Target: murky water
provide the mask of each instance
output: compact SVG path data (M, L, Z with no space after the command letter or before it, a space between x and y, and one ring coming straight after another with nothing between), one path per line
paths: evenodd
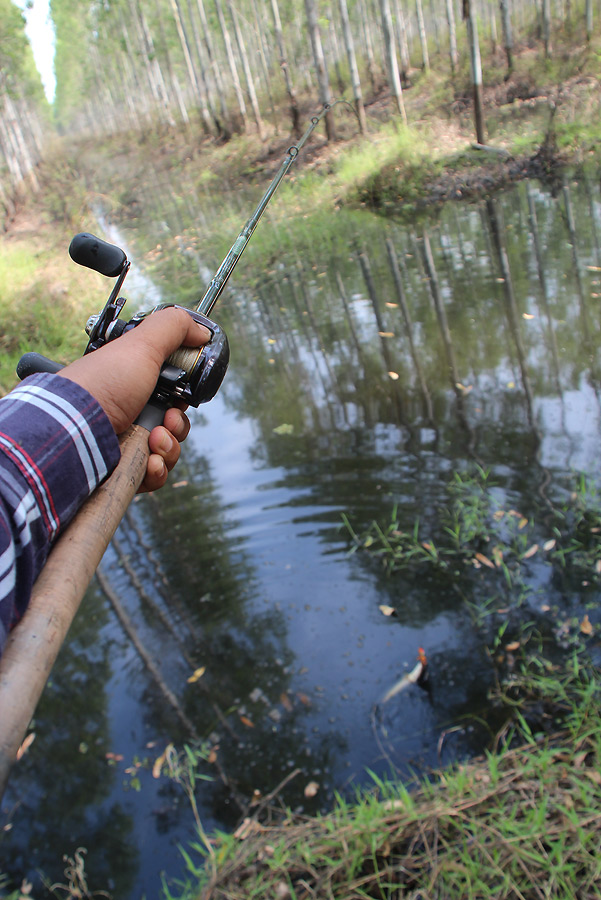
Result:
M417 519L424 538L437 529L453 473L489 469L498 501L527 519L562 502L574 490L575 472L598 476L600 398L601 200L598 184L581 178L554 189L528 183L481 205L446 207L435 222L412 228L362 212L338 212L336 232L302 236L275 206L270 221L275 249L270 269L252 278L242 262L215 315L229 331L232 365L217 400L192 414L193 430L168 488L136 502L102 565L102 584L91 588L35 718L36 742L15 771L4 807L15 805L0 846L3 870L20 875L41 869L56 881L63 871L62 855L86 846L90 888L111 890L119 898L158 897L161 871L183 878L184 865L177 845L193 839L193 815L179 785L152 777L152 764L169 743L190 741L190 727L217 752L197 797L205 827L233 827L255 790L265 796L297 769L280 794L287 804L310 811L328 808L334 791L350 791L376 773L421 771L478 753L499 721L486 696L494 679L483 631L475 627L469 604L503 598L500 586L465 565L445 574L427 567L392 576L368 553L354 553L342 516L360 533L375 519L386 524L396 503L402 528L411 531ZM164 218L148 215L151 200L137 197L146 214L120 229L134 261L165 299L193 305L219 255L206 252L215 208L189 211L153 197ZM550 634L560 614L594 618L599 592L595 579L567 579L538 561L533 559L521 606ZM425 648L431 663L431 689L405 691L376 711L377 700L415 661L418 645ZM144 305L133 284L129 292L132 307ZM320 786L314 799L303 792L310 781ZM207 670L193 683L187 679L200 666ZM381 605L395 607L396 616L382 615Z

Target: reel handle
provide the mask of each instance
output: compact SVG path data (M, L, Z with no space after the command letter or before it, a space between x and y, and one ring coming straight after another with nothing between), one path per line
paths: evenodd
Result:
M72 240L69 247L69 254L75 263L92 269L108 277L116 277L121 274L127 262L127 257L123 250L89 233L78 233Z

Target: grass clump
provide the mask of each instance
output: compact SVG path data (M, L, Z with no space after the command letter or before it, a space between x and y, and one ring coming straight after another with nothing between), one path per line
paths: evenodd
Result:
M45 223L38 214L29 218L27 211L23 211L21 221L24 226L0 243L0 281L4 286L0 299L0 396L11 389L17 381L15 370L20 356L26 351L36 351L64 364L81 355L86 345L84 327L89 315L99 311L106 301L107 282L97 274L80 268L70 261L66 250L74 233L67 224Z

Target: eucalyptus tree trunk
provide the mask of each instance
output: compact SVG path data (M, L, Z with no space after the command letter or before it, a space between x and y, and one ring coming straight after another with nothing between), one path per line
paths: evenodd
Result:
M317 12L315 0L305 0L305 6L313 57L318 81L321 104L328 105L332 104L332 97L328 73L323 50L317 19ZM326 133L328 141L336 141L336 136L333 116L331 110L325 114L325 121Z
M397 40L399 49L401 68L401 76L406 82L411 65L407 34L407 30L404 12L401 4L401 0L394 0L395 6L394 5L396 24Z
M264 125L259 109L253 77L243 37L240 29L236 10L232 0L227 0L228 7L234 30L235 37L248 91L251 107L261 141L264 141L266 137Z
M498 37L497 30L497 23L495 11L494 6L489 8L490 20L491 48L492 55L495 56L497 48Z
M369 23L365 7L365 0L359 0L359 8L361 20L368 75L372 89L372 93L376 93L379 88L379 79L377 78L372 37Z
M354 44L350 24L347 4L347 0L339 0L339 5L343 35L347 56L355 106L358 116L360 132L365 135L367 128L360 79L357 64Z
M186 28L185 27L180 5L179 0L170 0L173 15L189 78L196 98L199 102L202 120L207 134L213 134L213 125L208 108L206 97L200 85L191 55L190 44Z
M163 106L159 97L154 98L154 103L150 104L147 93L140 80L135 68L132 64L133 54L125 53L121 62L122 67L125 72L125 79L124 102L127 109L132 130L141 131L143 122L149 123L152 119L153 114L158 115L159 121L163 121ZM127 42L125 36L127 30L124 25L123 30L126 46ZM172 116L170 124L175 125ZM131 89L127 89L127 85L131 85Z
M241 118L243 130L246 132L248 128L247 113L246 106L240 82L231 40L220 0L214 0L225 48L227 60L231 75Z
M422 0L416 0L416 12L422 57L422 69L426 72L430 70L429 56L426 31L423 10Z
M446 14L449 36L449 52L451 71L452 75L456 72L459 58L458 54L456 30L454 7L454 0L446 0Z
M165 32L161 9L157 0L155 0L155 7L159 28L159 32L162 45L162 53L166 62L167 72L170 88L170 95L175 98L175 103L179 110L181 118L185 125L189 126L189 117L187 108L180 85L173 67ZM154 50L154 43L144 14L142 12L141 17L142 28L147 35Z
M131 17L134 27L138 45L140 48L147 79L152 96L155 97L164 118L170 127L176 124L171 109L169 94L149 27L139 2L135 3L131 0L129 4ZM187 110L183 119L187 122Z
M345 83L340 66L341 55L338 37L338 31L336 27L332 8L329 5L326 13L328 21L328 32L329 56L333 61L338 89L338 95L342 96L345 89Z
M593 30L593 5L592 0L586 0L585 9L586 32L586 36L587 42L591 41Z
M225 97L225 88L213 40L213 36L209 25L203 0L197 0L197 6L200 18L202 33L212 76L215 82L220 105L222 120L227 121L227 107Z
M380 0L385 55L387 63L389 81L391 93L394 98L397 109L401 116L404 124L407 124L407 118L404 104L401 81L399 72L389 0Z
M224 130L214 102L213 94L211 90L207 76L207 70L203 53L202 43L198 27L191 0L186 0L188 13L188 18L191 25L196 58L201 85L202 95L204 99L204 105L207 109L206 116L203 111L203 116L206 125L207 120L213 123L214 128L218 134L222 135Z
M267 27L259 13L256 0L252 0L253 14L255 22L255 27L257 50L265 87L269 100L272 118L277 130L278 124L278 117L276 113L271 84L272 81L269 67L266 57L271 56L270 49L265 40L265 36L267 32Z
M504 47L507 60L508 73L510 74L513 70L513 36L510 12L510 0L500 0L500 8Z
M271 0L271 6L274 24L275 37L279 56L279 63L284 79L286 90L289 100L289 107L293 131L296 137L300 137L300 131L299 110L295 91L290 72L284 41L282 27L279 10L278 0Z
M2 98L0 121L0 145L7 167L12 187L15 187L25 178L24 161L21 156L12 131L9 127L9 119L7 105L8 94L4 94Z
M550 0L542 0L542 20L543 38L545 58L549 58L552 53L551 30L551 15Z
M470 67L474 106L474 113L477 143L483 144L486 142L484 124L482 97L482 73L480 49L478 35L476 13L474 6L474 0L463 0L463 17L466 22L470 59Z

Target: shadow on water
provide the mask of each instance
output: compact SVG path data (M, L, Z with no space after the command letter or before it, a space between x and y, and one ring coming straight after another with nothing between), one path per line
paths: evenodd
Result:
M156 896L161 870L176 876L184 868L177 846L193 838L193 818L179 786L150 770L167 745L202 738L212 753L198 801L205 827L233 827L251 799L267 794L298 769L281 794L285 803L308 812L329 807L333 793L370 782L365 769L404 776L481 752L501 723L487 696L495 678L484 634L472 612L483 599L502 606L503 589L466 565L388 573L376 556L352 550L343 514L357 533L389 521L394 507L400 531L439 534L452 476L480 466L489 471L497 500L527 520L551 512L573 489L574 471L596 478L599 440L599 189L585 179L565 183L556 196L542 185L529 183L477 205L447 207L436 221L416 229L364 213L338 211L336 236L312 236L311 253L298 251L284 228L280 251L258 275L242 264L218 314L231 339L233 361L221 393L207 408L192 412L193 430L167 489L135 503L105 558L51 679L33 725L37 739L16 770L7 799L14 807L2 840L3 869L17 877L40 869L59 880L62 854L86 846L90 885L124 897ZM210 213L193 218L186 206L148 197L164 211L153 234L150 213L127 225L126 240L165 299L192 304L215 261L201 257L211 230ZM525 604L544 631L544 608L573 613L598 601L597 588L545 574L534 562ZM426 647L431 667L430 689L406 691L373 713L381 696L415 661L418 646ZM314 799L304 796L309 781L320 785Z

